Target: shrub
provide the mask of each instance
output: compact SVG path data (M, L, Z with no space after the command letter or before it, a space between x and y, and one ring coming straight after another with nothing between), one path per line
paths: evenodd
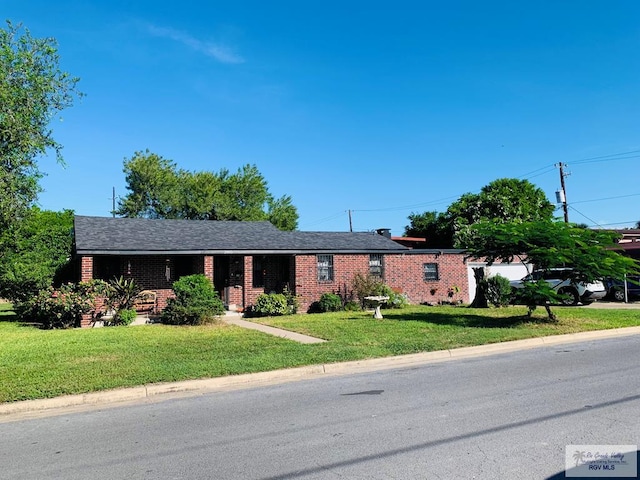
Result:
M356 273L352 281L352 286L354 293L363 307L365 303L364 298L367 296L375 296L384 295L386 285L384 283L380 278L369 274L365 275L361 273Z
M20 319L24 321L39 323L46 329L59 328L68 328L80 326L82 316L96 310L96 297L103 292L105 282L97 281L81 282L77 284L67 284L60 286L57 290L52 287L40 290L38 293L26 300L16 303L15 310Z
M283 294L270 293L272 294L262 294L258 296L254 305L251 310L252 314L256 316L275 316L286 315L290 313L290 307L287 302L287 297Z
M300 306L299 299L286 285L283 291L283 295L285 296L289 314L296 314Z
M114 310L116 314L122 310L128 310L133 308L135 301L141 290L140 288L133 279L125 279L124 277L120 276L109 281L105 294L106 298L105 303L108 308Z
M353 301L349 301L345 303L344 308L345 311L357 311L361 310L361 305L357 302Z
M322 312L330 312L341 311L343 307L342 304L342 300L340 296L331 292L322 294L318 303L319 310Z
M125 309L121 310L118 310L110 322L105 322L105 326L127 326L131 324L137 316L137 312L132 309Z
M512 296L512 288L508 279L498 274L481 281L484 282L485 294L489 303L495 307L502 307L506 306L510 303Z
M384 303L382 308L399 309L406 308L409 304L409 300L407 295L403 293L399 292L392 291L388 294L389 298L385 305Z
M199 325L215 321L218 316L224 314L224 306L211 281L205 275L197 274L182 277L172 284L175 297L168 300L167 305L162 314L161 321L168 324L177 325Z

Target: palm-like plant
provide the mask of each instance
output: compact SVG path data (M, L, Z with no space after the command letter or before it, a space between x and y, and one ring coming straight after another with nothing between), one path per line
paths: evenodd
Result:
M133 279L126 279L122 276L118 277L114 277L109 283L106 294L106 303L108 307L116 312L123 310L127 310L132 308L141 290Z

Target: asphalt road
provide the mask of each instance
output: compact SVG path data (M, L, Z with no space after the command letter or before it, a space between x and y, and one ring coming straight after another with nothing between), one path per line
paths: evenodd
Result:
M0 424L0 479L271 479L543 479L564 470L566 444L640 444L640 359L640 335L424 365L410 368L319 379L113 408Z

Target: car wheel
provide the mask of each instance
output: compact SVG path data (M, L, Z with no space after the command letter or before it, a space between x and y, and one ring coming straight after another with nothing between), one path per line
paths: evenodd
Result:
M624 301L625 299L624 291L620 289L617 288L613 290L613 294L612 295L614 300L617 301Z
M557 292L562 296L561 300L561 304L567 306L574 306L578 304L580 300L578 293L575 289L568 287L563 287Z

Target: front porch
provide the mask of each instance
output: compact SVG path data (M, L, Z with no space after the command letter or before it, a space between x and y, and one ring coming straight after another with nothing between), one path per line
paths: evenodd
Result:
M287 288L294 292L295 286L295 257L290 255L179 255L111 255L81 256L79 261L80 271L78 276L80 281L88 281L92 279L101 279L107 281L120 276L126 279L133 279L141 290L149 290L156 293L156 309L149 314L158 314L166 307L168 299L173 296L172 283L181 277L193 274L203 274L211 279L226 308L232 311L241 311L247 306L253 304L258 296L263 293L281 293ZM83 321L83 326L88 326L88 322Z

